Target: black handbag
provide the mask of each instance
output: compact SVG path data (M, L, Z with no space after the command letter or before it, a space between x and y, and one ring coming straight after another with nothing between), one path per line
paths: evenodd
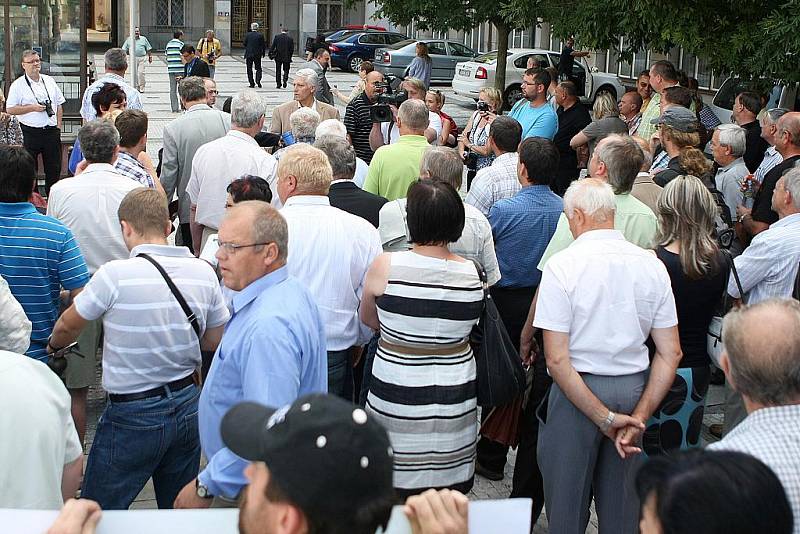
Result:
M483 307L480 319L471 332L470 341L475 355L477 371L477 404L484 407L507 405L526 390L526 376L519 355L510 338L490 294L486 273L478 263L473 261L478 272L483 288Z

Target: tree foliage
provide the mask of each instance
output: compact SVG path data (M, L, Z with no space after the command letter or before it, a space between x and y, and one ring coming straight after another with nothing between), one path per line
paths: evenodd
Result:
M536 20L535 16L527 14L535 12L530 7L538 4L538 0L527 0L528 6L524 12L515 13L510 7L511 0L374 0L378 8L376 15L385 18L398 25L407 26L413 21L417 27L424 30L447 31L451 30L468 31L485 22L491 23L496 28L498 39L498 58L494 85L502 92L505 86L506 52L508 48L508 37L511 29L533 25Z
M800 0L660 0L555 0L532 7L527 0L510 0L503 8L504 15L511 18L527 19L536 14L551 25L552 30L559 38L574 34L582 48L615 49L627 60L636 52L647 49L664 52L679 46L689 53L705 59L710 67L719 73L733 73L746 78L766 77L782 81L800 81ZM620 46L620 36L625 36L624 46Z

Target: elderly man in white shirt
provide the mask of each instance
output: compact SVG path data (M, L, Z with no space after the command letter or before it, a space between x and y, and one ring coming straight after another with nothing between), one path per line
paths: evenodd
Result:
M287 152L280 160L277 170L277 192L285 206L280 211L287 221L290 245L287 263L289 274L301 281L308 289L318 305L325 325L328 361L328 389L330 393L352 400L352 378L351 349L364 344L372 338L372 331L361 322L358 314L366 273L373 260L382 252L378 231L365 219L331 206L327 195L332 179L332 169L324 152L311 146L301 145Z
M122 88L126 95L127 105L127 109L143 109L141 95L138 90L126 82L125 76L128 66L127 56L125 51L121 48L111 48L104 53L104 60L105 74L100 77L87 88L83 95L80 114L85 122L97 119L97 113L92 103L91 98L105 83L113 83L118 85Z
M743 158L746 146L746 130L738 125L730 124L724 124L719 126L714 130L711 141L711 149L715 161L719 166L714 179L717 190L721 192L731 217L735 218L736 208L743 203L743 193L741 188L743 180L749 173Z
M720 364L731 386L742 395L748 415L741 423L720 441L710 445L709 449L736 451L751 455L762 461L777 475L783 486L794 515L794 534L800 534L800 442L800 378L797 364L800 359L800 305L795 299L771 299L733 310L726 315L722 328L724 349ZM764 324L781 335L763 336Z
M554 381L545 408L539 408L542 421L538 438L538 460L544 481L545 501L551 534L584 532L589 518L589 499L594 495L601 532L632 534L638 532L639 504L632 485L633 476L640 464L637 443L649 418L671 386L681 356L675 303L667 270L654 254L626 241L622 233L614 228L615 197L611 187L599 179L574 181L564 195L564 207L575 242L549 259L543 272L533 326L543 329L547 367ZM651 364L645 342L650 335L655 343L656 352Z
M263 128L267 103L253 90L245 89L234 95L231 106L231 129L225 136L205 144L198 149L192 161L191 175L187 187L187 192L191 201L190 218L194 253L199 255L207 239L211 234L216 233L225 210L226 188L231 181L243 175L251 175L261 177L268 181L273 193L273 207L281 207L275 189L275 158L260 147L254 138Z
M329 119L321 121L317 128L315 134L315 138L319 139L327 135L333 135L347 140L348 136L346 127L342 121L335 119ZM352 181L362 189L368 173L368 164L362 159L356 156L356 169Z
M766 150L764 154L764 158L754 174L754 178L760 183L762 183L767 173L774 167L783 161L783 157L777 150L775 146L775 138L777 131L777 123L780 118L790 110L784 108L774 108L765 111L760 120L761 132L761 137L770 145Z
M451 252L467 259L476 261L483 266L490 286L498 282L501 276L494 247L494 241L490 224L486 217L476 207L464 203L465 213L465 225L460 239L448 246ZM406 198L384 204L380 211L379 231L384 252L392 252L411 249L406 221ZM456 151L446 147L431 147L426 152L421 162L420 177L449 183L457 191L461 188L463 165Z

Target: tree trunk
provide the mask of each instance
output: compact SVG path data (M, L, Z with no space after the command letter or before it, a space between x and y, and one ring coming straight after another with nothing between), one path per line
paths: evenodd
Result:
M502 20L493 20L492 23L497 30L497 60L495 72L495 88L499 90L502 96L505 92L506 76L507 56L509 36L511 29L509 24Z

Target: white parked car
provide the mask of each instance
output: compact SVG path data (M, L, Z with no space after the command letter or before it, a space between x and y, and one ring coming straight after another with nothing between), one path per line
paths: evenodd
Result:
M452 83L453 90L456 94L477 99L481 88L494 86L495 73L497 60L497 51L492 51L465 62L457 63ZM522 97L521 84L529 56L533 56L542 68L558 67L559 53L541 49L525 49L515 48L508 51L504 97L504 109L508 109ZM574 58L572 78L577 81L579 95L584 102L592 102L599 93L608 92L615 100L626 92L616 75L592 71L583 58Z
M736 77L730 77L725 79L713 98L710 108L724 124L732 122L732 111L736 95L743 91L750 89L750 84ZM800 83L785 85L774 85L769 92L766 109L781 107L794 111L800 111Z

